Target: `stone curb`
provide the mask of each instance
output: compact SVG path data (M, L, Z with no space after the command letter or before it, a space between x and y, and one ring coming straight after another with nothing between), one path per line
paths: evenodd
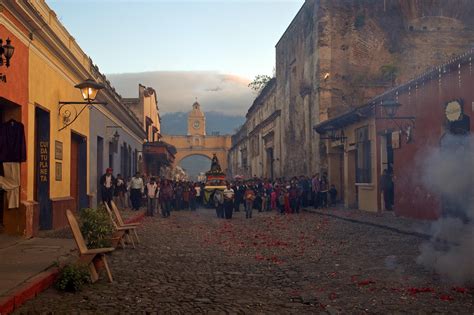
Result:
M42 272L23 283L19 286L15 288L13 292L9 293L9 295L0 297L0 315L6 315L12 313L16 309L27 301L33 298L50 287L54 282L59 274L59 268L55 267ZM145 212L125 220L125 223L134 223L142 221L145 216Z
M400 229L395 227L383 224L375 223L363 220L359 220L342 216L335 214L322 212L317 210L309 209L304 208L303 211L320 215L325 216L331 217L342 220L350 222L379 228L391 231L396 233L413 236L423 239L427 240L431 239L431 235L413 231Z
M0 297L0 314L8 314L14 311L18 307L24 303L28 300L34 298L40 293L48 288L53 284L59 273L59 268L53 268L48 270L44 271L33 277L29 279L14 290L14 292L11 292L8 296Z

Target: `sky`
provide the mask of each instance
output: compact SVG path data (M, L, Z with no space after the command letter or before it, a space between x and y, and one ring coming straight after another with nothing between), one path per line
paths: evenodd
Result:
M83 49L99 67L102 73L132 73L154 71L209 71L240 76L251 80L258 74L272 75L275 62L275 45L305 0L210 0L206 1L156 0L137 1L111 0L49 0L48 3L71 34Z

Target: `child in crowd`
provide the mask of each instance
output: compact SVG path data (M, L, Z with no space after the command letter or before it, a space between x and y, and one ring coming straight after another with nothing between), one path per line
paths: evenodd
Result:
M277 194L276 190L272 190L270 195L271 201L271 210L276 210Z
M244 194L245 205L246 217L247 219L252 217L253 204L256 197L252 186L250 185L249 185L246 190Z

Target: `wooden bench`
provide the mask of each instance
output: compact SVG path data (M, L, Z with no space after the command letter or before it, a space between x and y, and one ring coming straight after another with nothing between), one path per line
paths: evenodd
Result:
M137 227L140 226L140 223L124 223L124 221L118 208L114 202L115 201L111 201L111 206L117 220L118 225L122 227L131 227L137 241L137 245L139 242L139 238L137 232Z
M114 215L111 210L107 203L104 203L104 204L116 231L119 233L121 232L124 233L124 237L126 237L127 241L132 244L133 248L135 248L135 244L132 237L130 236L130 232L135 229L136 229L136 226L120 226L116 221L114 218ZM124 248L123 238L122 239L121 243Z
M89 270L92 282L96 282L99 278L97 267L101 265L101 264L105 267L109 281L109 282L113 282L113 279L105 254L114 251L114 248L106 248L88 249L79 227L78 223L73 213L68 209L66 212L68 221L70 226L77 246L79 250L80 257L79 258L79 262L87 266Z

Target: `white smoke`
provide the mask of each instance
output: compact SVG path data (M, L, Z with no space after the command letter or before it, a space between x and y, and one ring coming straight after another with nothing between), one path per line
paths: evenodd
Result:
M445 278L458 284L474 283L474 136L460 136L446 135L441 142L441 146L430 150L423 160L422 165L422 180L425 187L430 191L438 196L443 205L443 212L439 220L433 223L431 229L431 241L422 244L417 262L433 270Z

